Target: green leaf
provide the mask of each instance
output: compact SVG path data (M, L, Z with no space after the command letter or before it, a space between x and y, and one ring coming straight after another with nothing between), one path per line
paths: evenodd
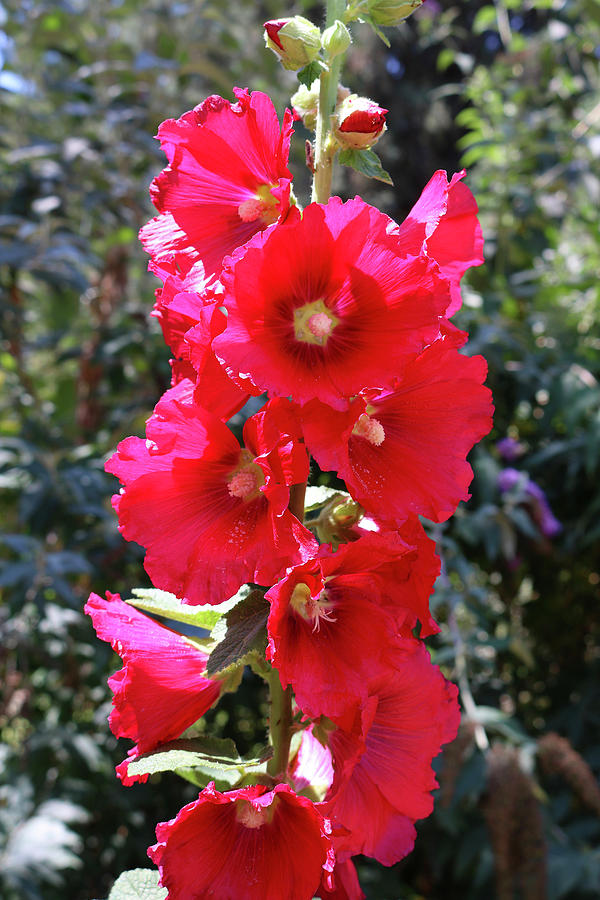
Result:
M193 606L186 604L174 595L167 592L155 589L133 589L134 598L129 598L125 601L143 611L208 630L212 630L223 615L234 605L239 602L243 588L233 598L215 606Z
M376 179L393 186L393 182L389 173L384 170L376 153L372 150L368 149L364 150L347 149L340 152L339 157L340 164L351 167L368 177Z
M312 83L320 77L321 73L327 70L327 66L320 60L315 60L299 71L297 73L297 77L300 83L309 88L311 87Z
M140 868L124 872L118 877L109 894L108 900L165 900L168 893L167 889L159 886L159 874L157 870Z
M128 775L133 776L147 775L197 766L236 766L241 760L234 742L230 739L220 739L207 735L200 738L189 740L177 740L164 745L130 762L127 768Z
M267 747L260 757L251 759L241 759L234 742L230 739L221 739L206 735L200 738L191 740L177 740L158 748L154 751L143 755L128 764L127 771L129 776L149 775L166 772L173 772L203 788L210 781L215 781L228 789L238 783L247 771L266 771L266 763L272 754L272 747Z
M241 664L251 652L257 651L264 655L266 640L266 624L270 607L261 590L253 589L249 595L223 616L212 631L212 637L219 642L208 658L206 672L211 677L235 664Z
M369 25L382 42L389 48L391 47L390 41L381 29L373 20L368 14L361 12L360 16L358 17L358 21L362 22Z

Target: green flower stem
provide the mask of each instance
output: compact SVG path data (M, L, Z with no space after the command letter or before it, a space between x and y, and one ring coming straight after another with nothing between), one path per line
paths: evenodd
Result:
M330 60L328 71L323 72L320 77L319 105L315 138L314 157L314 176L312 190L312 202L326 203L330 197L334 161L336 148L331 138L331 119L336 103L338 85L343 61L345 54L342 53ZM337 19L343 20L346 9L346 0L327 0L326 9L326 27L332 25Z
M284 691L281 685L278 672L272 668L268 680L270 691L270 711L269 726L271 743L274 749L274 754L268 764L268 774L285 781L288 764L290 745L292 733L292 690L289 685ZM304 506L307 483L292 485L290 492L289 510L302 522L304 517Z
M278 670L272 669L269 679L270 693L270 712L269 725L271 742L274 751L273 756L268 763L267 772L279 781L285 781L288 764L291 738L292 734L291 728L292 722L292 691L290 685L284 690L281 685Z

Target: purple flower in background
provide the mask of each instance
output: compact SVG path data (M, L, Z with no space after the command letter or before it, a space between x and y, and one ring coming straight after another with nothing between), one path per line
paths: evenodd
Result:
M517 488L519 493L530 508L532 516L540 531L546 538L551 538L562 532L562 525L552 513L548 501L544 492L538 484L530 478L528 474L512 468L505 468L498 474L498 487L501 493L505 493Z
M513 462L525 453L525 446L515 439L509 436L507 436L496 443L496 448L504 461L509 462Z

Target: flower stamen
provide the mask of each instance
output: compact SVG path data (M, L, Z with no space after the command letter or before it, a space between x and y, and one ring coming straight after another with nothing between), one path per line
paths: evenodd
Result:
M246 501L252 500L258 495L260 487L265 483L264 474L262 470L253 460L252 454L248 450L243 450L240 455L240 460L238 466L230 475L227 483L227 487L229 494L232 498L237 498Z
M306 621L313 624L312 633L320 631L321 621L332 623L336 622L338 618L333 615L335 604L327 599L324 591L316 598L312 597L310 589L308 585L304 583L300 583L295 586L290 599L290 604L295 611Z
M375 446L380 446L383 442L385 438L385 431L381 423L375 418L363 412L359 417L352 430L352 434L364 438L370 443Z

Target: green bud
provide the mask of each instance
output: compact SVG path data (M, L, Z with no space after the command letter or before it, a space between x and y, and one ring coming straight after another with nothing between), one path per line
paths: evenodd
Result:
M266 46L279 56L284 68L294 71L302 69L316 59L321 49L321 35L318 27L304 17L296 16L295 17L269 21L264 24Z
M324 506L316 526L316 532L320 541L324 543L331 543L335 548L341 543L345 543L356 539L358 535L354 529L364 515L364 509L347 495L337 494Z
M320 82L317 78L309 88L301 84L296 92L291 96L291 104L294 111L297 115L301 117L305 126L309 130L315 130L316 124L319 98Z
M322 41L323 48L331 58L345 52L352 42L350 33L346 26L340 20L336 20L333 25L329 27L323 32Z
M423 0L369 0L368 7L368 14L370 19L378 26L393 26L397 25L411 14L422 5Z

